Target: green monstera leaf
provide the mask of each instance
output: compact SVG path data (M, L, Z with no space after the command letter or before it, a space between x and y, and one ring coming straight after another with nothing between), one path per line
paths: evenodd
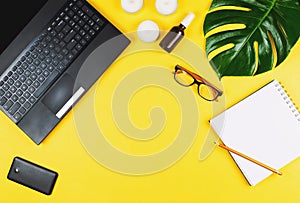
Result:
M300 8L298 0L213 0L210 10L206 16L203 28L206 38L206 53L210 58L213 66L220 79L224 76L250 76L259 74L270 70L282 63L287 56L298 39L300 34ZM226 27L230 25L230 28Z

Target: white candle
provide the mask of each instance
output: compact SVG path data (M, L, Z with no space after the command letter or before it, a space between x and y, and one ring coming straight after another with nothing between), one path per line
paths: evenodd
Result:
M159 28L157 24L154 21L150 20L146 20L142 22L141 22L138 27L137 32L139 39L145 42L152 42L156 40L159 36Z
M121 0L121 5L123 9L127 12L132 13L134 13L138 11L142 8L143 4L143 0Z
M175 12L177 8L178 5L177 0L156 0L156 8L159 13L165 15L169 15Z

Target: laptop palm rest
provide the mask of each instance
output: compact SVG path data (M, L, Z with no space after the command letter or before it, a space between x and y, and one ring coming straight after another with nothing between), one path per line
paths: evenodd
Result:
M75 82L72 76L66 73L62 77L58 82L43 99L42 102L51 112L55 114L58 119L61 119L65 113L69 112L68 111L84 92L84 88L80 87L75 93L74 90L74 82Z
M59 80L44 97L41 102L37 103L37 105L29 112L27 116L22 119L18 125L25 131L36 144L40 144L50 132L53 128L53 126L57 125L60 120L64 114L68 112L71 107L79 98L83 94L84 90L81 86L77 92L73 93L74 85L75 81L71 75L65 73Z
M60 80L55 85L45 97L43 98L42 103L49 108L49 110L53 112L55 114L59 111L72 96L73 94L74 83L74 79L68 74L64 74Z
M27 113L27 114L18 124L19 127L34 141L37 145L41 143L51 131L53 128L53 126L55 126L59 123L60 119L57 118L43 103L39 102Z

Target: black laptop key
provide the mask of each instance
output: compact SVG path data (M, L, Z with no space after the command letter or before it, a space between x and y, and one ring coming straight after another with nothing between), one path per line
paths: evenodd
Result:
M64 40L66 43L70 42L71 39L75 37L74 36L76 35L76 32L73 30L72 30L66 35L68 36L65 36Z
M100 26L103 26L105 22L102 18L100 18L96 15L95 15L91 18ZM101 27L97 27L99 28Z
M19 110L19 111L21 114L25 114L26 110L24 107L21 107Z
M33 96L31 97L30 97L28 101L33 104L37 101L36 100Z
M71 29L72 28L68 25L66 25L63 29L63 31L66 35Z
M79 8L80 7L84 4L80 1L77 1L76 4Z
M5 110L9 110L10 108L13 104L14 103L10 100L6 102L3 107Z
M3 90L6 91L10 88L9 87L7 84L4 84L2 87Z
M31 94L29 92L25 92L24 95L24 96L27 100L29 98Z
M61 31L66 24L62 19L55 28L55 29L57 32Z
M11 99L14 101L12 102L17 102L19 98L15 95L13 95Z
M3 96L0 100L0 104L1 106L5 104L7 101L8 100L4 97Z
M16 103L12 106L8 112L12 115L14 115L16 112L21 106L18 102Z
M22 115L20 113L16 113L13 117L16 121L19 121L21 119Z
M48 89L48 88L53 82L59 74L59 72L57 71L53 71L46 80L37 90L34 94L35 97L37 98L41 96L44 91Z
M19 100L20 103L23 104L25 103L26 99L24 97L20 97Z
M83 20L79 20L78 24L80 27L84 26L85 22Z
M28 101L26 102L25 102L24 106L27 110L28 109L32 106L31 105Z
M82 7L82 9L87 15L91 17L92 15L93 17L94 12L91 10L85 5Z
M74 40L70 40L72 41L67 45L67 49L72 50L70 49L74 49L73 48L77 43L77 41L73 39Z

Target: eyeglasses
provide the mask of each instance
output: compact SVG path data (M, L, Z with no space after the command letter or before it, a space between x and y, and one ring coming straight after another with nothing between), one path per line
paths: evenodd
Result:
M174 78L176 82L183 86L188 87L193 85L196 84L198 85L198 88L197 88L199 96L208 101L214 101L220 96L224 93L206 80L200 76L186 69L179 65L175 66Z

